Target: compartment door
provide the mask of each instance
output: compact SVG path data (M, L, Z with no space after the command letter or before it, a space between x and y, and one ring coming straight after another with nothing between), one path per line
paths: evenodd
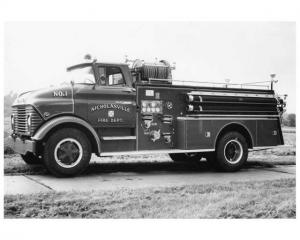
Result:
M279 123L280 124L278 119L272 119L268 120L257 120L257 146L275 146L281 144L280 133L281 135L280 127Z

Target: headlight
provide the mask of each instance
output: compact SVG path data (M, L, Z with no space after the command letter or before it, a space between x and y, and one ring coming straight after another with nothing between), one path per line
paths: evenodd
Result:
M31 114L30 114L28 115L27 116L27 123L28 131L30 131L31 125Z
M11 117L11 129L14 130L14 124L15 126L14 121L14 114L12 114Z

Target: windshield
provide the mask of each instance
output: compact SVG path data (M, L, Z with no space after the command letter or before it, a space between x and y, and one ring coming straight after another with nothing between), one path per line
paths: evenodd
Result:
M90 66L84 66L86 67L76 68L71 70L67 72L67 80L71 81L77 84L95 84L95 80L92 67Z

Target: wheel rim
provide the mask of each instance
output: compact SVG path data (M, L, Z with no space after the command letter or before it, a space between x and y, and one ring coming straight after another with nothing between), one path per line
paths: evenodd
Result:
M71 168L77 165L81 160L83 154L83 150L81 144L75 139L71 138L67 138L62 140L56 145L54 153L55 160L57 164L64 168Z
M236 139L231 139L233 140L228 141L225 146L224 149L224 155L227 162L231 164L235 164L239 162L241 159L243 155L243 149L241 143Z

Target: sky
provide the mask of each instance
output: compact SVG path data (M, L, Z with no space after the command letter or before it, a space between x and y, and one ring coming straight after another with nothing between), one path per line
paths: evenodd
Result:
M71 65L83 62L84 55L88 53L95 57L100 61L117 62L124 62L125 54L130 59L142 59L148 62L164 59L172 63L176 61L176 69L173 73L173 79L202 82L224 82L227 78L232 83L244 83L270 80L270 74L275 73L279 82L275 84L275 90L280 94L288 94L287 103L287 112L296 112L296 24L292 22L7 22L5 26L5 68L4 93L6 94L12 91L19 93L26 91L45 87L63 82L66 68Z

